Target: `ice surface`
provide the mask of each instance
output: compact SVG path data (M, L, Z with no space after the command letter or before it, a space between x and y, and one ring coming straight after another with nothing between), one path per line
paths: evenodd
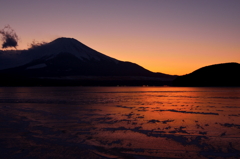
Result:
M17 87L15 88L0 88L0 121L1 127L0 138L1 144L0 149L0 153L7 158L40 158L39 157L46 158L155 158L240 158L240 88L185 88L163 87L54 87L46 88L36 87L32 88L24 87Z

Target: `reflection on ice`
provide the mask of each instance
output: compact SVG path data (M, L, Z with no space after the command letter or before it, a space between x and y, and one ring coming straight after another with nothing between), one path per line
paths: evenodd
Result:
M175 158L203 158L240 157L240 109L240 88L182 88L160 87L109 87L105 88L99 87L94 87L58 88L54 87L52 88L0 88L0 117L2 130L0 133L1 148L0 153L10 158L38 158L39 154L44 158L80 158L113 158L148 158L152 157Z

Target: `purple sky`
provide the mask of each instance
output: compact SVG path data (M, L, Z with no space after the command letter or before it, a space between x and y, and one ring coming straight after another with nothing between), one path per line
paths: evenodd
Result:
M138 64L152 71L180 75L189 73L203 66L217 63L232 62L240 62L240 0L43 0L39 1L29 0L2 0L0 7L0 29L9 24L16 32L20 38L18 49L26 49L34 39L39 42L44 41L48 42L60 37L69 37L74 38L100 52L123 61L130 61Z

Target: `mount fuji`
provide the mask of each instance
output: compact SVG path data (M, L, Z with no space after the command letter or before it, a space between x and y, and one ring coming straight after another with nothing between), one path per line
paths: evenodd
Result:
M0 51L0 73L1 77L7 81L10 79L31 79L32 81L41 79L62 80L66 81L67 80L74 81L85 80L89 79L97 81L105 79L105 80L112 81L121 79L122 81L131 79L132 81L136 80L171 81L177 77L169 75L160 73L155 73L148 70L136 64L129 62L121 61L98 52L83 44L75 39L71 38L59 38L51 42L27 50L17 51Z

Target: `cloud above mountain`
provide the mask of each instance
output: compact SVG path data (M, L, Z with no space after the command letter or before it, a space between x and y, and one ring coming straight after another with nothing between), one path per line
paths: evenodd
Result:
M16 33L10 26L11 25L8 25L6 26L2 29L0 31L1 36L2 34L2 39L3 43L2 44L2 48L7 48L12 47L16 48L18 45L18 39L19 39Z

